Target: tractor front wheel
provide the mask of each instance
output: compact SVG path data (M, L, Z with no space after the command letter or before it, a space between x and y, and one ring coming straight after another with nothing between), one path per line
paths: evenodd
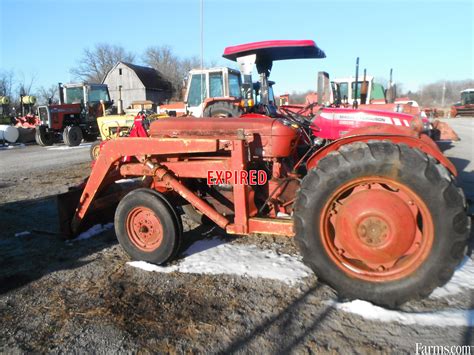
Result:
M118 240L123 249L135 260L147 261L156 264L163 264L175 257L178 251L180 244L181 232L175 213L172 211L171 206L153 193L143 189L139 189L129 193L120 201L115 214L115 229Z
M223 102L218 102L211 104L204 109L203 114L204 117L240 117L243 113L242 109L239 106L235 105L231 102L225 101L221 101Z
M316 168L310 171L301 184L294 213L297 244L307 265L311 267L320 278L334 288L342 297L351 299L359 298L384 306L395 307L409 300L426 296L449 280L465 254L470 225L465 209L465 200L461 189L456 187L453 176L438 162L420 151L401 144L395 144L385 141L373 141L369 143L355 143L344 146L321 160Z
M90 156L92 161L98 160L97 159L100 153L100 148L101 142L99 141L100 142L95 142L91 145L90 150Z

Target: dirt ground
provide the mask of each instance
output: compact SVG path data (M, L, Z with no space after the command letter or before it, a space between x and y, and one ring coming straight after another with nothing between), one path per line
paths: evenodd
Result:
M78 183L89 175L89 162L70 162L63 165L16 170L11 173L3 171L0 179L0 352L9 353L38 352L146 352L273 353L414 353L416 343L427 345L474 345L474 328L467 327L409 324L371 320L333 308L331 302L337 301L334 292L312 276L293 286L278 281L231 275L214 275L148 272L126 264L129 259L116 242L114 231L110 230L90 239L65 243L57 234L55 195ZM409 313L437 312L447 309L474 309L474 292L472 288L445 299L428 299L403 305L403 311ZM260 248L293 255L298 253L291 239L280 237L231 237L213 229L212 233L237 244L252 244ZM184 219L186 244L209 237L209 227L198 226ZM0 151L0 160L11 151ZM28 235L14 236L21 231L30 231Z

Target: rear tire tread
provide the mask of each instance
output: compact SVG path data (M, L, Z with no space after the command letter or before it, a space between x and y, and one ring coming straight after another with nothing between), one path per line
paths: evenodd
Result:
M387 141L370 141L366 143L357 142L343 146L337 151L330 153L319 162L316 168L312 169L303 180L297 194L294 216L295 241L303 257L303 261L315 272L317 276L334 288L341 297L352 299L361 297L377 304L393 308L409 300L424 297L436 288L446 283L451 277L463 258L470 227L469 219L466 214L466 208L463 191L455 185L455 179L444 166L421 151L402 144L397 144ZM444 224L449 225L442 231L435 230L435 239L447 246L442 258L437 261L438 265L429 265L430 269L437 272L414 282L417 287L410 284L408 289L391 285L393 292L382 292L370 283L365 291L359 283L356 288L347 287L348 281L331 278L323 269L328 269L328 265L324 265L326 258L322 261L321 254L325 252L318 249L317 235L310 235L316 212L322 209L314 206L324 205L324 201L314 201L323 197L326 192L320 190L332 191L333 185L347 178L347 174L341 174L341 167L347 171L359 167L364 169L356 175L365 176L388 171L386 167L393 167L398 174L392 178L418 179L424 182L429 182L429 190L423 191L429 199L442 204ZM333 271L332 276L340 274ZM426 265L429 258L420 268ZM411 274L408 278L415 278Z

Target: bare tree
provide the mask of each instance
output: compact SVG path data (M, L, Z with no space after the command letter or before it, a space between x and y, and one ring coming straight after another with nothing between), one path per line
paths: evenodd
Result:
M31 75L29 79L23 74L21 72L20 76L21 76L19 80L18 79L17 90L17 97L19 101L20 96L31 95L33 95L33 87L36 80L36 75Z
M111 45L103 43L98 43L93 49L86 48L83 52L82 58L78 61L77 66L70 70L71 74L76 78L80 80L97 83L101 83L105 76L113 67L118 61L129 62L133 62L135 56L132 52L127 52L123 47L115 45Z
M13 86L14 80L13 81L14 74L13 76L13 71L9 71L1 70L0 73L0 96L7 96L11 98L12 100L13 90Z
M59 102L58 93L58 86L56 85L52 85L48 87L41 86L38 90L37 95L39 104L47 104L51 101L52 104L56 104Z
M416 92L410 92L407 96L416 100L421 106L438 106L442 105L443 87L444 85L446 89L444 94L445 96L445 106L449 106L460 100L460 91L465 89L474 87L474 80L470 79L465 80L449 81L439 81L422 86L421 89Z
M161 73L165 79L169 80L172 84L174 96L179 97L181 92L183 80L185 76L181 69L181 61L172 51L171 47L165 45L163 46L148 47L143 56L143 60L148 66L152 67Z
M147 48L143 56L144 63L160 72L164 77L172 83L174 99L182 99L182 94L184 86L184 81L187 77L189 71L192 69L200 68L200 59L196 56L185 58L180 58L174 54L172 48L166 45L161 46L156 46ZM205 68L213 64L206 63Z

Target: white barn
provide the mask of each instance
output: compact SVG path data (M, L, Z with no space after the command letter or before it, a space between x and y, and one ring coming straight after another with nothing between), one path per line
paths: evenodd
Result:
M124 108L128 108L133 101L141 101L148 100L153 102L157 105L163 104L172 97L172 86L170 82L163 77L163 75L153 68L146 67L124 62L118 62L107 74L102 82L108 86L111 98L116 104L121 97Z

